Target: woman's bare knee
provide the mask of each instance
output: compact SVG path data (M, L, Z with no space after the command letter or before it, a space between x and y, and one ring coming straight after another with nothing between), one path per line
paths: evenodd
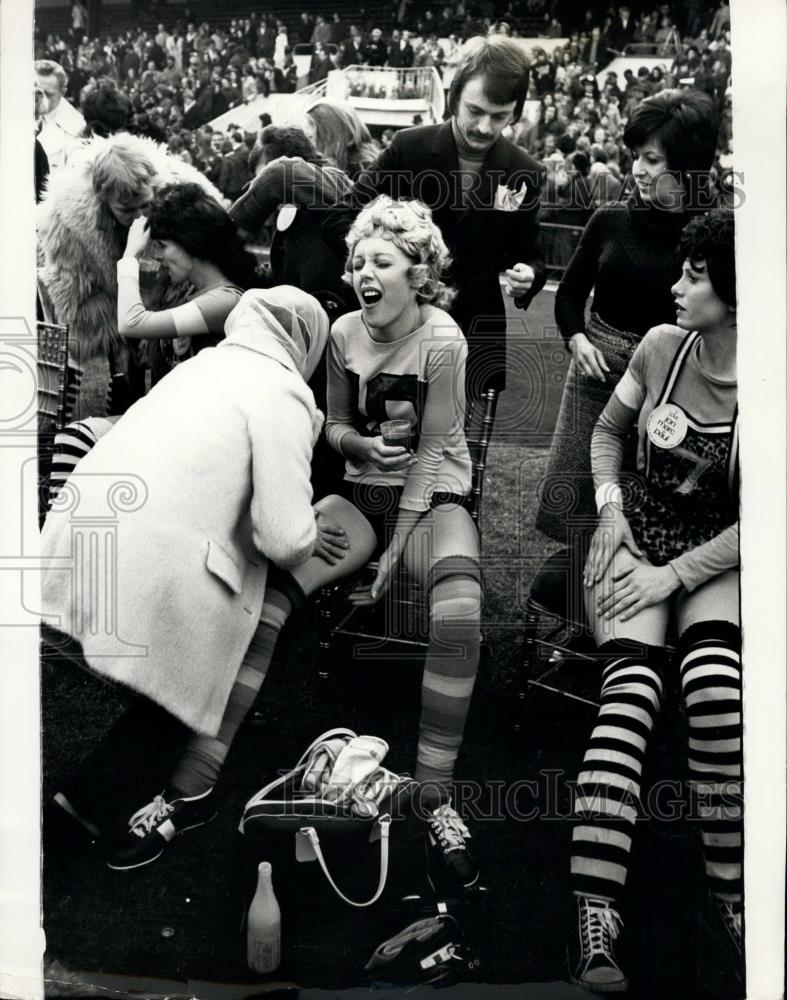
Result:
M339 496L331 495L320 500L314 507L324 521L344 530L348 544L345 556L335 564L331 565L318 556L313 556L291 572L306 594L311 594L319 588L358 571L368 561L376 546L376 537L372 528L365 516L350 502Z

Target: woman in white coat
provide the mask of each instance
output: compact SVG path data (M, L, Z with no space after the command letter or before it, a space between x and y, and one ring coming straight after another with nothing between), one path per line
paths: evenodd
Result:
M44 621L64 650L102 677L138 692L205 738L215 738L232 706L241 665L259 628L270 563L289 568L330 547L330 528L322 532L311 505L310 466L312 447L323 420L306 383L328 339L328 318L314 297L290 286L246 292L226 322L226 340L180 365L136 405L87 454L61 490L44 525L40 547L48 566L42 581ZM70 811L73 803L63 795L60 804Z

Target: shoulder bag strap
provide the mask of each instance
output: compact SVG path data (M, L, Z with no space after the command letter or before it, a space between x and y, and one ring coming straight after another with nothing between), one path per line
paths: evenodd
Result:
M355 901L343 894L332 877L327 867L321 848L317 831L314 827L305 827L301 829L300 833L307 837L323 872L327 880L340 899L352 906L358 908L368 907L377 901L384 891L387 879L389 860L389 830L391 822L391 816L387 814L377 819L380 829L380 867L378 885L374 895L368 900L364 902Z

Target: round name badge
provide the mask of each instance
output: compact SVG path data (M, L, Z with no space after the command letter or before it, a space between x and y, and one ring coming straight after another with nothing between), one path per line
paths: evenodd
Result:
M655 446L667 449L672 449L680 445L686 436L688 428L688 422L685 414L681 408L675 404L665 403L655 408L648 417L646 428L649 440Z
M281 208L276 219L276 229L280 232L285 232L291 225L297 213L298 209L296 205L292 204L284 204Z

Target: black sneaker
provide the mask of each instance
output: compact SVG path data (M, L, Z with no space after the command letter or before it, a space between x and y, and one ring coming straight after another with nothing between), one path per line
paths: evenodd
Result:
M569 976L572 983L584 989L600 993L625 992L628 988L628 981L615 954L613 944L618 937L622 921L620 915L613 907L613 901L605 898L577 895L576 923L568 947Z
M128 822L129 830L108 852L107 864L110 869L127 870L143 866L156 860L163 852L169 842L178 835L203 825L218 815L211 797L212 788L200 795L191 797L168 797L173 793L164 792L134 814Z
M439 891L447 886L445 882L458 888L467 889L476 884L479 878L479 870L466 844L471 835L465 823L449 803L443 803L427 815L427 839L429 880L434 890Z

